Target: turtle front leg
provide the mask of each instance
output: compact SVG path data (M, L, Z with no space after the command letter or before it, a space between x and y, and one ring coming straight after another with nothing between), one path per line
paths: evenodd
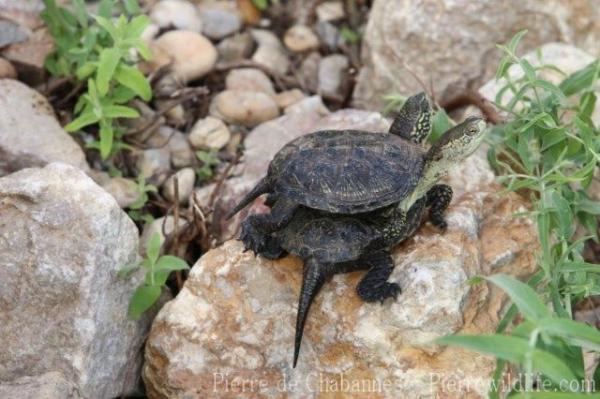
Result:
M358 294L365 302L370 302L380 301L382 304L386 298L392 297L396 299L401 290L400 286L396 283L389 282L387 281L394 267L393 261L388 251L380 251L366 254L358 262L365 262L370 267L367 273L359 283L356 289Z
M272 245L269 241L271 233L280 229L288 224L298 206L297 204L286 199L279 199L275 201L270 213L251 215L246 218L243 222L240 238L244 243L246 250L250 249L256 254L270 254L274 257Z
M446 230L447 224L444 217L444 213L448 207L452 199L453 191L450 186L443 184L435 185L427 192L427 204L430 208L429 214L429 218L432 224L442 230Z

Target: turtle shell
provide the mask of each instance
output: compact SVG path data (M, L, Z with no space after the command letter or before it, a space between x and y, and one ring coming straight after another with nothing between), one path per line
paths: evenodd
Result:
M316 215L316 211L303 208L297 212L291 222L282 230L275 233L279 240L281 247L287 251L304 259L313 258L321 264L330 264L353 261L362 256L366 247L375 240L380 239L380 235L368 223L364 223L361 219L349 216L335 215Z
M402 200L414 189L421 177L424 168L425 150L420 146L394 135L374 133L355 130L342 130L340 131L320 131L300 137L285 145L276 155L270 165L268 175L273 191L307 207L337 213L351 214L371 211Z

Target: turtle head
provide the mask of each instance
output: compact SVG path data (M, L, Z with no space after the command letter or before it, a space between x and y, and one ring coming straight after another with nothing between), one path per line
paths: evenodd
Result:
M395 134L407 140L417 143L421 143L426 136L430 133L431 127L431 108L425 92L421 92L408 98L405 102L401 109L397 114L389 131L391 134Z
M430 162L435 162L445 166L461 161L471 155L479 146L483 140L485 132L486 123L482 118L474 117L469 117L464 121L445 132L436 143L433 144L427 155Z

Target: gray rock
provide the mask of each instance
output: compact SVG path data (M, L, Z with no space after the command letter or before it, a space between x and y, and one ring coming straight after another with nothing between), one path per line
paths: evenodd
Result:
M311 52L301 63L298 72L299 77L308 91L315 93L318 91L318 84L319 80L318 76L319 72L319 65L321 61L321 57L320 53L316 52Z
M218 40L230 35L240 30L242 23L240 15L233 10L225 8L202 7L200 12L203 23L203 34L212 39Z
M142 276L137 274L130 279L121 279L116 274L121 267L137 259L138 229L112 197L78 169L62 163L52 163L42 169L36 168L25 169L0 179L0 207L3 221L0 225L0 296L3 310L0 314L0 344L3 349L0 353L0 385L16 386L26 377L40 378L40 392L72 392L71 383L82 397L111 398L130 393L136 389L140 348L150 321L150 314L137 322L128 319L127 310L129 300ZM47 374L52 372L61 373L62 377Z
M152 183L156 185L162 184L167 177L170 171L171 161L170 150L166 147L144 150L139 154L136 165L138 172Z
M187 204L194 187L196 176L196 174L193 168L185 168L180 170L168 178L163 185L162 190L164 197L172 203L175 201L175 188L178 187L179 204L182 205ZM178 178L178 186L175 185L175 178Z
M21 42L26 40L28 36L26 32L20 29L19 25L13 23L8 21L4 21L0 20L0 48L10 44L15 43Z
M347 71L349 67L349 59L344 55L338 54L335 54L324 57L319 64L318 79L318 92L325 98L343 100L347 94L348 88L348 79L349 77Z
M289 68L290 62L284 48L279 40L272 32L258 29L253 29L251 33L254 39L258 43L258 47L252 57L252 60L281 74L285 74Z
M317 16L319 22L325 22L338 20L344 18L345 14L343 3L340 1L329 1L319 4L315 9Z
M0 79L15 79L17 78L17 74L16 70L12 64L8 61L2 58L0 58Z
M320 95L316 95L308 97L304 98L288 106L284 110L284 114L316 114L322 116L327 116L330 112L324 104Z
M334 25L328 22L319 22L316 26L316 31L321 41L331 50L336 50L341 41L340 30Z
M227 90L242 90L247 91L262 92L270 96L275 96L275 90L271 81L267 75L261 70L254 68L239 68L232 70L227 74L225 84Z
M172 28L188 30L198 32L202 32L202 20L195 5L186 0L161 0L153 6L150 13L150 17L153 22L161 28Z
M36 91L16 80L0 79L0 176L19 170L23 168L44 166L48 163L59 161L73 165L84 171L89 170L83 151L70 135L61 128L48 101Z
M250 33L248 32L243 32L224 39L216 46L219 56L219 60L225 63L239 61L250 56L253 50L254 42Z
M126 208L137 200L140 195L137 188L137 183L133 180L121 177L108 177L108 179L101 183L101 187L114 197L118 204L122 208Z
M319 39L309 27L304 25L294 25L285 32L284 39L284 43L288 49L294 52L302 52L318 48L319 44Z
M171 163L174 168L182 168L190 166L195 162L195 155L188 141L187 136L180 132L164 126L165 129L172 131L172 135L169 140L167 146L170 152L171 159Z
M362 108L382 109L385 95L395 93L408 94L423 90L420 85L405 67L404 62L425 82L433 81L434 90L440 98L448 97L466 86L478 87L493 77L502 53L494 45L498 43L505 43L518 31L527 26L528 31L520 46L521 51L528 51L547 42L561 41L574 44L593 54L600 54L600 25L596 23L600 18L600 7L585 1L541 0L503 1L436 0L426 2L422 0L376 0L371 10L363 42L362 55L364 59L354 96L354 104Z
M32 376L25 376L9 382L4 383L0 383L0 397L5 398L53 398L76 399L83 398L74 383L66 379L64 375L60 372L49 372L42 375Z

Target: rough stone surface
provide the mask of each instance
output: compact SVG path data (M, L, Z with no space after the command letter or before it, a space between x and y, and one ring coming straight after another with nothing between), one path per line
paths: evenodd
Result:
M3 310L0 314L0 344L3 349L0 353L0 385L15 386L28 377L35 378L27 383L35 388L36 380L45 387L38 387L40 393L55 390L50 384L61 385L55 389L70 393L72 383L82 397L111 398L132 392L136 387L139 364L138 354L150 321L149 316L137 322L128 319L127 310L129 299L143 275L137 274L130 279L122 279L117 276L119 268L137 259L138 229L112 197L78 169L62 163L52 163L43 168L25 169L0 179L0 253L0 302ZM70 397L41 395L31 397ZM63 374L58 376L47 373Z
M172 28L188 30L198 32L202 32L202 20L195 6L190 2L186 0L162 0L155 4L150 13L150 19L161 28Z
M269 120L276 118L279 114L279 110L274 100L269 96L263 92L259 92L239 90L225 90L214 97L210 106L210 114L228 123L239 124L252 127Z
M307 89L312 92L317 92L318 88L319 78L319 65L322 58L319 52L312 52L301 62L300 67L298 71L298 75Z
M0 58L0 79L15 79L17 78L17 74L16 70L12 64L8 61L2 58Z
M188 139L193 148L198 149L211 149L218 150L224 147L228 143L231 138L231 134L229 128L220 119L208 116L208 117L198 120L192 128L190 133Z
M270 96L275 96L275 90L271 81L267 75L261 70L254 68L239 68L231 71L227 74L225 82L226 89L233 90L240 90L262 92Z
M319 21L334 21L340 19L342 19L345 15L344 7L342 1L328 1L318 5L315 10L317 17Z
M284 36L284 43L288 49L294 52L302 52L315 49L319 46L319 42L318 38L312 30L308 27L304 25L295 25L287 30Z
M347 70L349 66L349 59L344 55L338 54L334 54L323 58L319 64L318 77L318 92L325 98L344 99L348 90L348 77Z
M244 251L241 242L231 241L203 256L195 266L178 297L163 308L155 320L146 347L143 375L150 398L280 397L299 398L366 397L383 398L484 398L495 363L491 358L469 351L432 345L430 340L452 333L492 333L502 316L506 298L498 289L484 284L469 286L468 278L498 272L525 278L535 271L536 229L528 219L514 217L514 213L525 210L526 204L515 194L499 195L499 186L484 184L467 193L459 193L448 212L449 229L444 235L428 224L424 225L414 237L395 249L393 255L396 266L389 280L399 282L403 291L396 301L388 300L383 305L362 303L354 290L363 272L336 276L324 286L310 310L297 369L291 368L296 310L301 280L301 261L291 256L273 263ZM234 386L235 381L263 381L251 387ZM449 385L440 382L450 380L467 381L471 384ZM367 381L369 389L355 385Z
M184 30L173 30L162 35L153 43L173 59L173 63L172 68L175 75L184 81L188 81L200 78L212 70L216 62L218 55L216 49L209 40L197 32Z
M210 2L206 7L201 5L200 12L203 23L203 34L212 39L218 40L230 35L240 30L242 23L241 17L235 8L227 6L232 3L221 1L213 4L212 6Z
M36 91L16 80L0 79L0 176L28 167L37 167L46 165L47 163L59 161L73 165L85 171L89 170L83 151L70 135L63 130L56 119L52 108L46 99Z
M235 62L249 57L252 52L254 43L251 34L248 32L243 32L224 39L217 45L217 49L219 56L219 60L225 62Z
M5 398L50 398L73 399L83 398L74 384L65 378L63 374L59 372L49 372L39 376L25 376L9 382L0 384L0 397Z
M317 95L304 98L288 106L284 109L284 114L290 114L294 113L298 114L311 113L315 113L321 116L328 115L330 112L325 105L322 100L321 96Z
M175 187L178 187L179 204L185 204L187 203L195 185L196 174L193 168L183 168L167 179L163 186L163 194L168 201L173 202L175 201ZM175 185L175 176L178 180L178 186Z
M133 180L121 177L109 177L106 181L101 184L101 187L114 197L118 204L122 208L126 208L133 203L139 198L140 194L138 191L137 183Z
M170 151L166 146L161 148L154 148L145 150L140 153L137 159L136 166L139 173L140 174L148 179L152 183L158 185L162 184L169 174L171 160Z
M278 93L275 97L275 100L278 106L283 109L296 103L307 97L300 89L292 89Z
M266 30L254 29L251 32L253 39L258 43L258 47L252 56L252 60L281 74L285 74L289 68L290 62L280 41L272 32Z
M2 50L2 56L13 63L14 66L21 75L23 80L30 84L34 85L42 83L45 78L45 73L44 64L46 57L54 50L54 43L46 27L32 32L25 41L12 44Z
M392 93L410 94L421 90L420 85L405 67L404 62L425 82L432 81L439 97L446 97L467 86L476 88L493 77L502 52L494 47L496 43L505 43L519 30L527 27L528 31L519 48L526 51L548 42L560 41L574 44L592 54L600 53L600 8L592 2L581 0L570 1L554 0L493 1L447 0L376 0L372 7L363 42L364 67L361 71L354 95L355 105L372 109L382 109L384 95Z

